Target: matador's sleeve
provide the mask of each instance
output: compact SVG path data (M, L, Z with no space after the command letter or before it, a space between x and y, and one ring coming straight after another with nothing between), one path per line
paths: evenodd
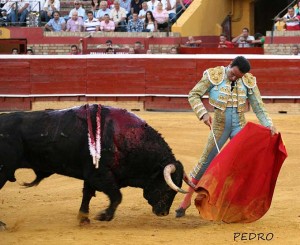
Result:
M260 94L260 92L257 86L256 85L253 89L252 87L252 93L248 93L248 99L253 110L259 120L261 124L267 127L269 127L273 125L272 121L268 114L266 110Z
M202 102L202 100L201 100L204 94L211 89L212 85L212 84L208 78L207 72L206 74L205 72L202 78L189 93L188 100L193 110L196 114L199 119L201 120L203 116L203 115L207 113L207 111Z

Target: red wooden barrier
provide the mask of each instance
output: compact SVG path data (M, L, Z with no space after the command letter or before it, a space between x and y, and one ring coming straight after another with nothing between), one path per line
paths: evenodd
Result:
M187 100L188 93L201 77L204 70L210 67L221 65L227 66L236 55L129 55L125 54L119 55L106 55L56 56L0 56L0 110L30 110L30 103L40 97L44 101L62 100L77 101L84 101L93 98L99 100L114 100L143 101L145 109L170 109L175 110L190 109ZM252 72L257 78L261 93L268 102L290 102L294 103L300 101L300 85L299 81L300 73L300 57L292 56L280 56L246 55L252 65Z

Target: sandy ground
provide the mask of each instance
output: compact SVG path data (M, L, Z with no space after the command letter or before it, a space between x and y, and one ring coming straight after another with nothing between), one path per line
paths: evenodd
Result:
M157 217L151 213L151 208L142 196L142 190L133 188L122 189L123 200L116 213L115 219L110 222L100 222L93 220L88 227L79 227L76 218L81 200L82 181L58 175L54 175L46 179L37 187L26 189L21 187L16 183L7 183L0 192L0 219L7 224L8 229L0 233L0 245L21 244L53 244L57 245L64 244L147 244L151 245L156 244L237 244L300 244L300 166L299 162L300 138L299 115L272 114L273 121L282 134L289 155L282 167L277 183L271 207L265 216L256 222L247 224L231 224L219 223L201 220L194 205L189 209L186 216L180 219L175 219L175 210L182 199L182 195L177 193L168 217ZM138 112L137 114L143 118L161 133L172 148L175 155L184 165L188 173L197 161L207 137L208 128L197 120L193 112ZM91 218L98 212L106 207L108 200L102 193L98 193L96 198L93 198L90 206ZM19 183L32 180L34 176L30 170L17 170L16 176ZM249 240L249 233L254 234L262 233L265 238L273 238L269 241L258 239ZM234 233L248 233L242 238L247 240L234 239ZM255 115L248 113L247 118L251 121L256 121Z

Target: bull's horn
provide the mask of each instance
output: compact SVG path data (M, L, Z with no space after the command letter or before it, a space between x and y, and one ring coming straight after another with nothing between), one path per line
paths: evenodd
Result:
M172 182L171 173L174 173L176 170L176 168L174 164L170 164L168 165L164 168L164 178L166 182L170 187L172 189L176 191L177 192L183 193L184 194L189 193L175 185L173 181Z
M185 172L184 173L183 179L185 183L194 189L196 188L196 186L189 178Z

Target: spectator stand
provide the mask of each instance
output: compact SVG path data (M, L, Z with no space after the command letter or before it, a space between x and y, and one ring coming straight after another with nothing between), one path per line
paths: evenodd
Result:
M180 46L178 52L179 50L179 54L264 54L264 50L262 47L246 48L237 48L239 47L231 48L227 48L207 47L199 47L193 48L195 47L190 47Z
M296 0L292 1L282 10L273 18L274 24L273 23L273 28L271 32L271 44L273 43L274 39L274 31L284 31L285 25L284 21L278 20L281 15L286 13L289 7L296 6L297 1Z
M28 14L27 14L24 26L31 27L37 27L41 26L40 14L42 9L43 9L43 6L41 6L41 2L36 0L28 0L27 2L29 3L30 7L28 8L29 10ZM1 26L10 26L12 25L14 26L19 25L19 22L15 23L10 22L6 22L6 24L4 25L1 24ZM18 4L16 4L16 8L15 10L17 13L18 9ZM21 1L16 0L15 1L11 1L17 3ZM10 8L6 10L8 12L12 9ZM4 7L4 6L5 5L1 6ZM1 17L2 19L2 16Z
M116 54L128 54L129 52L129 48L134 46L135 41L140 41L142 44L143 48L139 50L135 50L136 55L137 54L146 54L146 53L149 48L149 38L145 37L133 38L119 38L105 37L105 41L103 36L101 39L97 38L85 38L81 39L81 44L82 54L105 54L106 49L105 42L106 40L111 39L113 40L113 47L114 49Z
M83 54L95 55L102 54L106 54L106 48L98 48L94 49L85 49L83 50ZM114 48L114 53L117 54L129 54L129 48ZM135 54L146 54L147 50L143 49L139 50L135 50Z
M218 37L214 36L205 36L201 37L195 37L196 40L202 40L201 46L197 47L189 47L185 45L187 41L187 37L181 38L181 43L178 49L178 53L181 54L264 54L264 48L260 47L246 48L240 48L236 47L232 48L218 48L218 44L219 42Z

